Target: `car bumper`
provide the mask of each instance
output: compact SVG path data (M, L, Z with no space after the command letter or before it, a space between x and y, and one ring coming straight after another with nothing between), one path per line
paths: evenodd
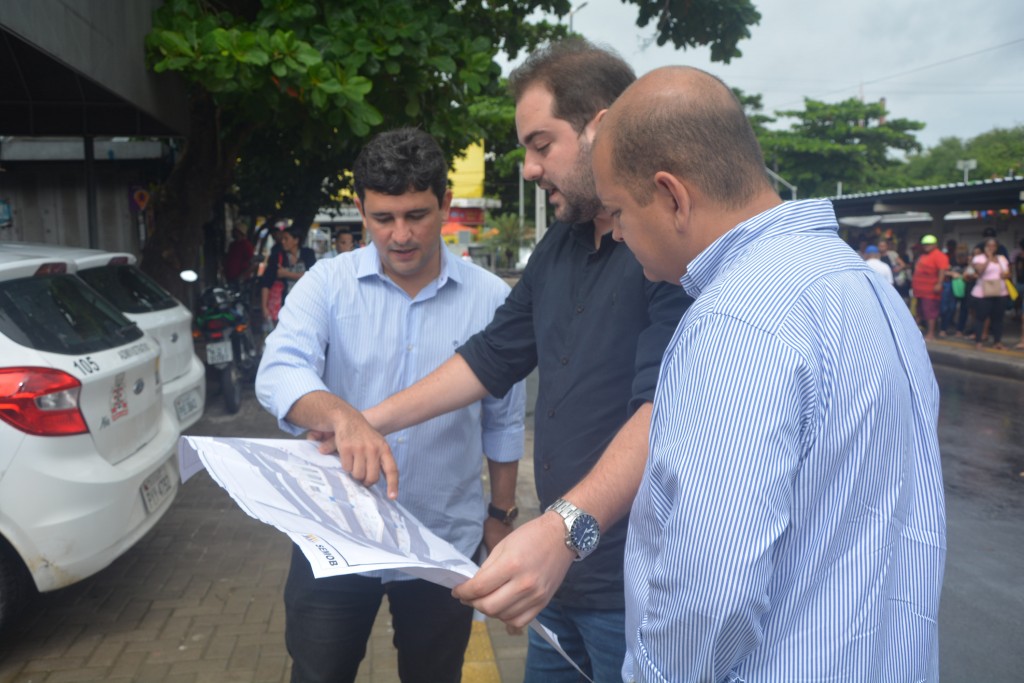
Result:
M0 483L0 530L21 556L40 591L49 591L75 583L103 569L126 551L153 527L170 507L181 484L175 456L178 430L172 417L163 411L160 427L155 437L139 451L113 465L94 450L90 434L65 437L25 437Z
M183 431L191 426L201 418L205 408L206 386L206 367L198 357L193 353L187 373L163 384L163 399L165 408L178 427L179 431Z

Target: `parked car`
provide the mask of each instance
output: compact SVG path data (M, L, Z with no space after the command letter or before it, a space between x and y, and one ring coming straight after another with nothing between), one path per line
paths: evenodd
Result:
M160 350L157 344L99 293L74 275L75 262L37 256L0 245L0 608L0 628L10 624L36 591L48 591L72 584L106 567L150 530L169 508L181 484L176 461L177 424L163 405L160 376Z
M165 405L177 422L180 431L184 431L201 417L205 409L206 387L206 368L194 351L191 311L136 266L137 259L130 253L32 243L7 243L3 248L43 257L52 257L74 262L78 275L117 307L122 314L155 339L160 349L160 369Z

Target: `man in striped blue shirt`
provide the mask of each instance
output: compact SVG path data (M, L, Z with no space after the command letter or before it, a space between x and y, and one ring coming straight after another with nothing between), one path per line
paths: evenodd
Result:
M451 255L439 236L452 196L447 187L447 164L437 143L423 130L401 129L380 134L366 144L353 169L357 203L373 244L317 263L294 286L264 352L256 387L259 399L284 430L296 434L306 430L323 439L320 449L324 454L334 452L333 434L364 433L365 444L353 444L341 457L342 466L358 481L379 478L352 454L360 448L390 451L384 464L388 492L435 533L472 558L482 539L490 550L512 529L488 515L481 484L482 464L486 454L492 506L514 508L517 467L524 443L525 392L520 382L502 399L487 397L425 423L391 433L386 440L367 426L360 412L413 383L450 358L468 338L485 326L510 289L499 277ZM285 591L286 643L293 660L292 683L354 681L383 595L387 594L394 627L400 679L405 683L458 682L471 627L472 610L453 598L447 588L392 571L314 579L308 562L295 546ZM399 491L396 466L403 476Z
M834 212L827 201L781 202L766 178L759 146L739 103L723 83L696 69L673 67L652 71L626 90L600 123L592 154L598 195L615 222L614 233L634 251L648 278L681 284L696 300L682 320L663 358L652 414L648 463L631 512L626 551L627 653L623 679L643 681L937 681L937 621L945 552L945 516L937 431L939 393L922 338L901 298L838 238Z

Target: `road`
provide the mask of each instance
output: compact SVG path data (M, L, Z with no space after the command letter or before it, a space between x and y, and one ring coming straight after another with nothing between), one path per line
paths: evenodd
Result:
M935 369L941 392L939 432L947 507L947 559L940 615L941 660L942 681L1024 681L1024 490L1024 383L940 366Z

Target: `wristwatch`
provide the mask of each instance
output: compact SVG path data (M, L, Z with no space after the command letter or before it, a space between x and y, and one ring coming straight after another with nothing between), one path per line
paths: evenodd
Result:
M492 504L488 504L488 512L489 516L496 519L509 526L511 526L518 515L518 509L515 505L507 510L497 507Z
M595 550L599 542L600 536L599 524L595 518L564 499L560 498L548 507L546 511L554 511L562 517L566 528L565 543L568 548L576 553L576 561L582 560Z

